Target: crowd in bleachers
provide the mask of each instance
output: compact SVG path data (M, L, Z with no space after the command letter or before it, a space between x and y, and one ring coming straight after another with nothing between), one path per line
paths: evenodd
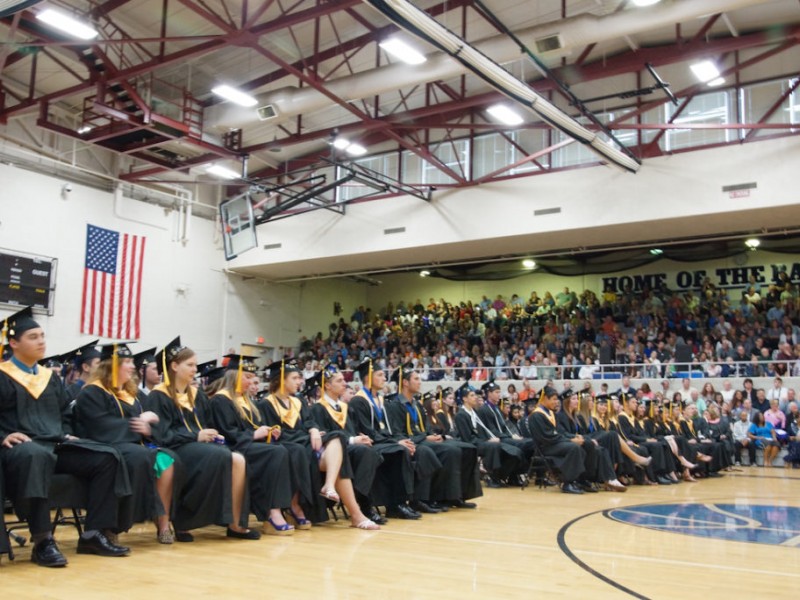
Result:
M450 303L446 299L392 303L377 310L359 306L348 319L331 324L328 332L300 341L299 358L309 372L323 362L333 362L343 370L351 370L367 356L390 370L402 362L412 362L426 381L453 380L508 380L587 379L600 372L614 371L637 378L670 377L689 370L707 377L767 377L800 375L800 333L797 288L783 272L774 282L763 286L752 279L744 291L719 288L707 278L698 291L675 291L667 288L632 290L629 286L618 292L606 288L599 296L589 289L578 294L566 287L558 293L532 291L526 298L517 294ZM686 348L685 359L677 356L681 347Z

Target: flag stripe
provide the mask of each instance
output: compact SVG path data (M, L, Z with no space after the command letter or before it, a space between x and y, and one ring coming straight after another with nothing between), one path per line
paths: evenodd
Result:
M138 339L140 332L140 309L145 243L146 237L122 233L88 225L84 275L83 296L81 311L81 332L116 339Z

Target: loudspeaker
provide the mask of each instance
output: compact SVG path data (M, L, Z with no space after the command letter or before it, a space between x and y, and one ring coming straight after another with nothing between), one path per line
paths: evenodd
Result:
M675 363L688 363L686 364L676 364L676 372L687 372L691 370L692 354L692 349L690 345L678 343L675 348Z

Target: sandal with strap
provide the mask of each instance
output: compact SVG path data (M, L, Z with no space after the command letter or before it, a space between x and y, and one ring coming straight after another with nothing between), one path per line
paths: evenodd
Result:
M284 536L293 535L294 531L294 527L287 523L281 524L277 524L273 522L271 517L263 522L263 530L267 535Z
M175 543L175 536L171 529L167 529L162 531L157 531L157 539L160 544L167 544L167 545Z
M369 519L365 518L365 519L357 524L351 524L350 527L365 530L371 530L369 531L378 530L382 528L377 524Z
M319 494L321 496L327 500L331 501L335 503L340 503L340 498L338 494L335 490L330 489L322 488Z
M291 524L298 530L310 530L312 527L312 522L308 519L304 517L299 517L294 513L293 509L290 508L286 510L285 517L287 521Z

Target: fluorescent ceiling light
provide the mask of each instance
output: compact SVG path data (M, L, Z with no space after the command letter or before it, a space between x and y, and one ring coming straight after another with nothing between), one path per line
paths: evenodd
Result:
M345 150L351 145L350 141L346 139L341 137L337 137L333 142L334 147L340 150Z
M663 250L658 248L653 248L649 251L651 255L658 256L663 254Z
M523 267L527 269L531 269L535 268L536 264L535 260L529 259L524 259L522 262Z
M641 7L650 6L660 2L660 0L632 0L632 3L636 6Z
M518 125L523 123L524 119L517 113L505 105L499 104L492 106L487 109L487 112L500 122L507 125Z
M227 100L244 107L250 107L255 106L258 102L254 97L228 85L220 85L213 88L212 92Z
M722 77L718 77L714 79L713 79L706 84L710 87L716 87L720 86L724 84L726 80Z
M703 83L707 83L720 78L720 72L717 66L711 60L706 60L691 65L690 68L696 77Z
M93 129L90 125L85 125L78 128L77 131L78 134L83 134L87 133Z
M422 270L421 272L420 270L420 277L427 277L430 275L430 271L426 270Z
M87 40L92 39L98 36L98 32L91 27L61 12L51 9L47 9L36 14L36 18L41 21L57 29L74 37Z
M221 178L228 179L236 179L240 177L239 173L221 165L212 165L206 169L206 172L210 174Z
M357 143L353 143L348 145L346 149L347 153L353 156L361 156L367 153L366 148Z
M426 62L426 57L422 54L401 40L396 38L389 38L378 45L391 55L405 63L411 65L418 65Z

